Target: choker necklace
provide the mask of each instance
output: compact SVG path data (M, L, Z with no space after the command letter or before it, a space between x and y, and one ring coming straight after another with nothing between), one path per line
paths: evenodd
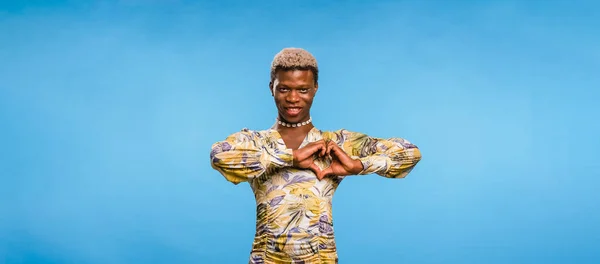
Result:
M299 123L291 124L281 121L278 117L277 119L277 123L283 126L288 127L298 127L306 125L312 122L312 117L309 117L309 119L307 121Z

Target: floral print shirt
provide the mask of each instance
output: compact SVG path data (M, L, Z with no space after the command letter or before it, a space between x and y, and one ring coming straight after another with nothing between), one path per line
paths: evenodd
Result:
M287 148L280 134L274 128L260 131L243 129L212 145L210 156L212 167L233 184L248 182L254 193L257 207L256 231L250 254L249 263L338 263L332 218L332 198L336 189L345 177L339 176L332 176L319 180L311 170L293 168L293 151ZM329 139L337 143L349 156L362 162L364 168L358 175L375 174L389 178L404 178L422 158L418 148L405 139L399 138L384 139L371 137L364 134L341 129L336 131L322 131L313 127L304 139L299 149L309 143L323 139ZM324 158L315 160L318 166L324 169L330 164L330 160Z

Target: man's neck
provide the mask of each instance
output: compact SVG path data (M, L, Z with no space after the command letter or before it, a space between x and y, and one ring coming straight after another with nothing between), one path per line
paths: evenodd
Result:
M273 129L277 130L280 134L293 136L294 135L304 135L308 134L313 127L314 129L314 126L312 122L307 123L307 124L295 127L291 127L283 125L278 122L275 122L274 126L273 124ZM280 119L284 122L286 122L284 120Z
M314 126L312 123L302 126L298 127L287 127L276 123L273 127L274 127L274 129L281 132L281 131L297 133L295 132L307 132L311 130Z
M280 125L276 123L274 126L275 130L278 132L287 148L293 149L294 150L299 148L304 140L305 140L310 132L314 127L312 123L299 127L287 127Z

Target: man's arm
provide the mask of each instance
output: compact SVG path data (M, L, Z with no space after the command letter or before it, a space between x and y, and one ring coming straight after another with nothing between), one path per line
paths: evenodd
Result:
M350 131L343 129L335 132L331 137L349 156L360 161L364 167L357 175L362 175L374 173L389 178L405 178L421 159L421 153L417 146L402 138L392 138L386 139L371 137L365 134Z
M230 182L237 184L256 178L265 176L271 170L278 168L288 167L293 165L293 153L291 149L282 148L278 149L274 144L264 144L264 140L259 133L245 129L227 137L225 140L214 143L211 148L210 158L212 168L218 171Z

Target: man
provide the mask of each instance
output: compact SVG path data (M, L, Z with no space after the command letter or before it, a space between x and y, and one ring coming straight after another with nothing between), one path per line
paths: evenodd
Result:
M404 178L421 159L421 153L416 146L401 138L381 139L342 129L335 131L322 131L313 126L310 109L318 88L318 68L316 59L308 51L297 48L285 48L276 55L271 66L271 78L269 88L278 110L277 122L271 128L264 130L243 129L214 144L210 155L212 167L234 184L248 181L254 193L257 205L257 221L255 237L250 254L250 263L338 263L332 220L332 198L335 190L346 176L353 175L377 174L389 178Z

